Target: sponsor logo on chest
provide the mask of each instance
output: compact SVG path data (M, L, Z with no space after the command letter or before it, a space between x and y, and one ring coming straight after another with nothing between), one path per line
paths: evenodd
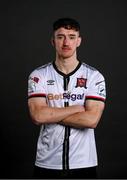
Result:
M49 100L63 100L61 99L66 100L72 100L73 101L80 100L84 99L84 93L80 94L72 93L65 93L57 94L49 93L47 96Z
M55 83L55 80L47 80L48 89L49 93L47 95L48 100L66 100L64 101L69 100L74 101L79 100L83 100L85 95L84 92L83 88L84 90L84 88L87 89L86 85L87 81L87 79L82 77L78 78L76 78L74 83L71 85L73 85L71 89L73 89L73 92L72 90L68 90L68 91L63 93L58 90L59 89L59 85L61 84ZM51 88L48 87L51 85ZM78 88L79 86L79 90Z

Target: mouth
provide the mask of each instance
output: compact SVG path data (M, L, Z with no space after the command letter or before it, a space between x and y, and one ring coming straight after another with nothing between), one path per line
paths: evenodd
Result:
M62 50L65 51L70 51L72 49L68 47L63 47Z

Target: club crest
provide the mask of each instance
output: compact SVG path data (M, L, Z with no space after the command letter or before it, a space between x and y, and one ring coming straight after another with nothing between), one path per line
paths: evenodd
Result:
M77 78L77 81L76 88L79 87L85 87L83 88L87 89L86 85L87 79L85 78Z

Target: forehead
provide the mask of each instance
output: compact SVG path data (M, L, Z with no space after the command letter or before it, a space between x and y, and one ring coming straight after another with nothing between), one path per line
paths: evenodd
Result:
M74 30L75 29L66 29L62 27L58 29L54 32L54 35L59 35L60 34L67 35L71 35L71 34L75 35L79 35L79 32Z

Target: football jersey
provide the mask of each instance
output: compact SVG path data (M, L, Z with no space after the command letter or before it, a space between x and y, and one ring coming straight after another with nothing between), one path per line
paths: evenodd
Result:
M105 80L102 74L96 69L82 62L79 62L78 66L70 73L66 75L63 72L59 71L54 62L52 62L47 64L36 69L30 74L28 82L28 98L39 97L45 98L47 103L49 107L63 107L75 105L81 105L85 106L86 100L90 99L98 101L105 101L106 97ZM37 145L37 149L35 165L41 167L51 169L72 169L90 167L95 166L98 164L96 148L95 140L94 129L90 128L75 128L67 126L61 125L58 122L53 124L47 124L41 125L40 132Z

